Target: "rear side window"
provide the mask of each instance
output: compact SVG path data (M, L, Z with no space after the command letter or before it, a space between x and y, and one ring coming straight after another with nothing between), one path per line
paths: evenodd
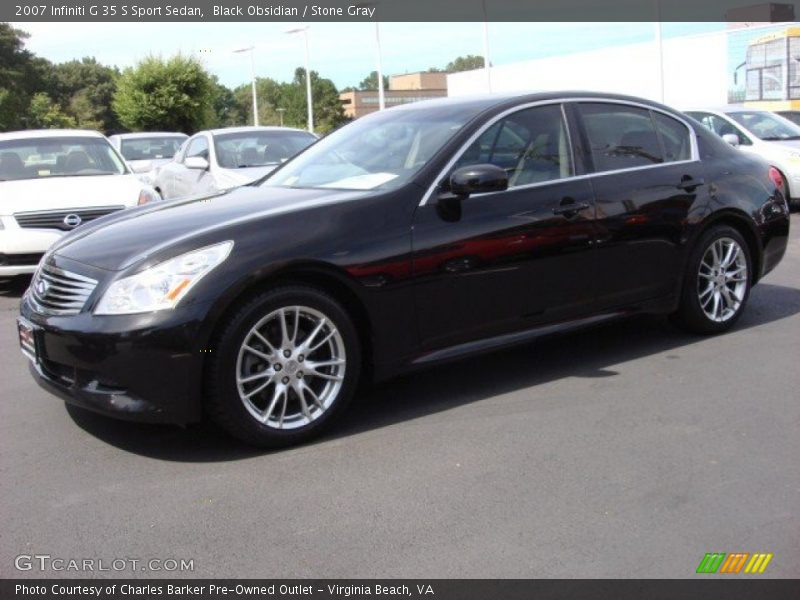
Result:
M666 162L689 160L691 159L691 141L689 129L682 123L661 113L653 111L652 115L663 146L664 156Z
M652 165L662 163L664 159L659 138L648 110L629 106L596 103L598 104L580 104L579 108L587 133L591 154L596 171L607 171Z

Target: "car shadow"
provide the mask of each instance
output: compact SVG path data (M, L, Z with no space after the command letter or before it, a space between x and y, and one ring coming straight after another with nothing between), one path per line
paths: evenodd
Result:
M615 377L619 373L609 366L633 359L674 350L666 358L677 359L681 348L706 342L709 338L685 333L675 328L664 317L640 316L631 319L569 334L544 338L518 347L435 367L407 375L364 391L330 433L311 444L316 444L390 426L503 394L567 377L602 378ZM269 453L237 442L211 424L204 423L183 428L167 425L138 424L111 419L80 409L68 406L67 411L78 426L97 438L126 451L161 460L189 462L211 462L236 460ZM746 311L737 325L736 330L752 328L790 317L800 312L800 289L777 285L761 284L754 288Z

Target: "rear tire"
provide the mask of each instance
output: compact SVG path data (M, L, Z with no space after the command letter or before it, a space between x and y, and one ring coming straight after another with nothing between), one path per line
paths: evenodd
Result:
M224 323L210 350L211 356L206 373L206 404L211 417L231 435L251 445L274 448L302 443L322 433L345 408L354 395L360 374L361 356L359 337L350 317L334 298L315 288L292 285L274 289L258 295L237 309Z
M740 317L747 302L752 282L752 261L748 245L742 235L735 228L725 225L717 225L703 233L691 253L684 278L679 309L672 317L677 325L693 333L712 334L724 332L731 328Z

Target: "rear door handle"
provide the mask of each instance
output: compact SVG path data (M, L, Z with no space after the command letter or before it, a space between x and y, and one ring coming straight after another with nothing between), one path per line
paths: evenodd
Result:
M705 184L704 178L696 178L685 177L675 186L679 189L686 190L691 190L697 187Z
M568 203L563 203L553 208L552 212L557 215L570 215L589 208L589 204L584 202L577 203L573 202Z

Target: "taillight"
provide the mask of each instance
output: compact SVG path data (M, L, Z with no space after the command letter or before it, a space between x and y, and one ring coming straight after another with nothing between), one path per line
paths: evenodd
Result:
M784 183L783 177L779 171L774 167L769 167L769 177L774 184L777 189L783 194L785 194Z

